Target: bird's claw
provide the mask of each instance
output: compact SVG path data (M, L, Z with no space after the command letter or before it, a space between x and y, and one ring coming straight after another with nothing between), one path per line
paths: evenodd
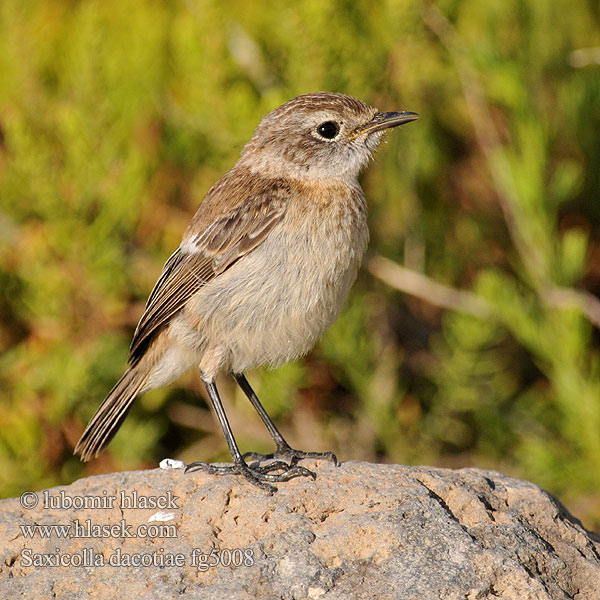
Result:
M253 466L269 460L275 460L278 462L284 462L294 467L301 460L307 459L320 460L331 460L336 467L339 463L334 452L308 452L294 449L289 446L280 446L274 453L266 454L262 454L254 452L248 452L243 455L244 460L252 461Z
M233 474L242 475L251 483L273 494L278 488L270 483L275 483L288 481L293 478L307 476L316 479L316 474L308 469L294 464L289 464L278 460L262 466L255 464L249 465L244 462L236 463L229 465L216 465L200 462L196 462L188 464L185 469L185 473L200 470L208 473L222 475ZM279 473L272 473L272 471L282 471Z

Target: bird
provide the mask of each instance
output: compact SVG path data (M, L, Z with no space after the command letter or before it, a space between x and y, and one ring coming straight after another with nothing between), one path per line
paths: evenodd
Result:
M168 259L149 297L132 339L127 369L91 418L74 450L85 462L98 455L113 438L139 395L169 384L186 371L197 367L234 462L223 466L194 461L185 471L201 470L213 474L236 474L271 493L278 489L274 484L296 477L316 477L315 473L297 463L304 459L328 459L338 465L335 453L301 451L290 447L261 404L245 376L245 371L264 365L274 367L307 354L339 315L352 287L369 240L366 199L357 179L387 130L416 120L419 115L408 111L382 112L362 101L342 93L319 92L300 95L280 105L262 118L234 166L208 191L184 233L180 245ZM214 381L220 370L231 374L263 421L277 448L272 454L240 453Z

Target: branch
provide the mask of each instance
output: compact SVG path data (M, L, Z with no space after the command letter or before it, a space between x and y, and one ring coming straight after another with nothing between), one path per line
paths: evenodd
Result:
M555 287L546 290L542 293L541 297L547 304L556 308L573 308L577 309L583 314L594 324L596 328L600 329L600 300L590 293L586 291L560 287Z
M436 306L470 314L481 319L492 319L495 311L491 303L473 293L456 289L436 282L424 275L401 266L390 260L380 256L375 256L367 263L367 269L375 276L387 284L401 291L424 300Z

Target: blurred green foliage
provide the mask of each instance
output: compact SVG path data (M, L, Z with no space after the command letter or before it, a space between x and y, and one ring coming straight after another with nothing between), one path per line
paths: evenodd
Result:
M473 292L487 308L485 317L402 294L363 270L343 316L305 361L249 375L265 403L296 446L335 451L343 458L494 468L529 479L560 495L590 525L600 526L600 368L598 295L600 282L600 5L582 0L444 0L435 5L421 0L303 2L187 0L4 0L0 5L0 436L0 495L67 482L85 473L149 465L167 454L198 460L226 459L226 448L193 372L173 386L144 396L104 456L86 467L70 454L86 422L124 368L131 335L148 294L204 193L234 162L263 114L296 94L320 90L347 92L386 110L403 109L420 112L421 120L389 135L362 181L370 206L371 254L384 256L447 286ZM223 379L223 392L242 449L269 449L268 436L239 392Z

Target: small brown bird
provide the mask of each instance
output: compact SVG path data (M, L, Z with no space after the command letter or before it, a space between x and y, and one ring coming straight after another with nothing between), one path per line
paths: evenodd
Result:
M377 146L385 130L419 118L412 112L380 112L359 100L341 94L320 92L298 96L265 115L234 167L210 189L185 232L180 247L169 257L149 298L131 344L128 369L107 396L87 426L75 449L85 462L100 453L121 426L137 396L167 384L197 365L233 458L231 467L192 462L186 469L202 469L211 473L238 473L271 492L277 489L270 484L299 476L316 476L297 462L305 458L327 458L338 464L333 452L304 452L290 448L263 408L243 373L262 364L276 366L306 354L337 318L348 295L368 243L366 201L356 177ZM277 446L273 455L240 454L215 385L215 377L222 368L231 373L260 416Z

